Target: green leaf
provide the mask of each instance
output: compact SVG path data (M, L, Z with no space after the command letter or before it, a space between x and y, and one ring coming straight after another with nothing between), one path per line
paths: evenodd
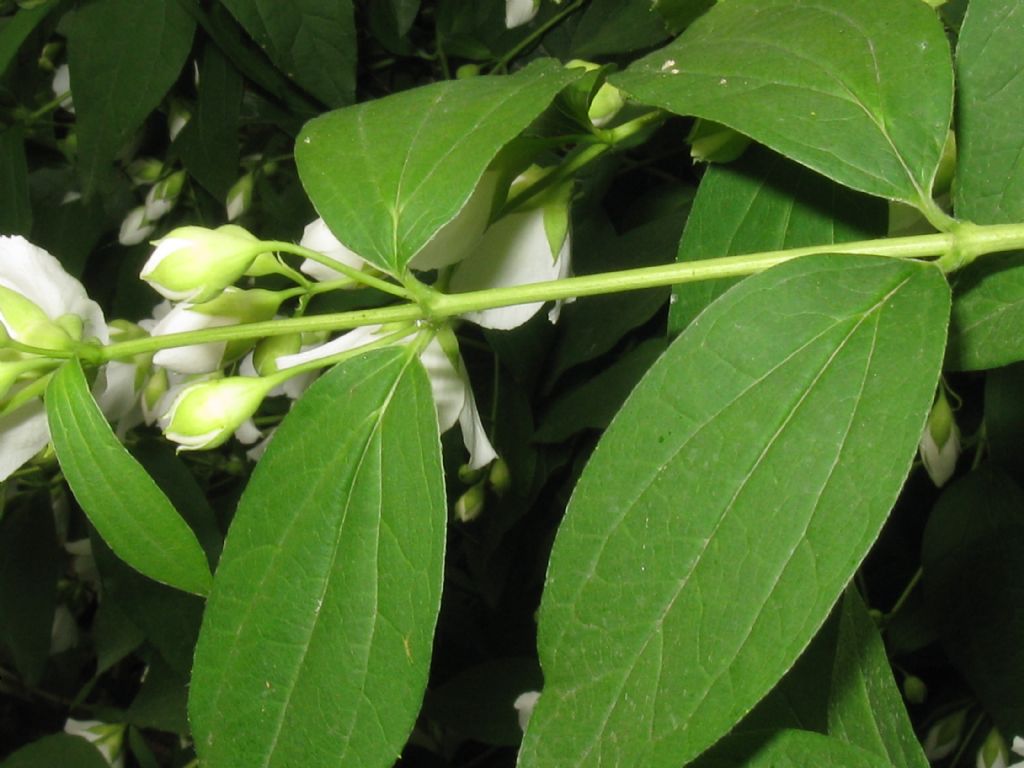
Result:
M728 737L698 762L699 768L735 768L740 765L746 768L805 768L810 765L825 768L891 768L884 758L835 738L812 732L799 730L782 730L772 733L746 733Z
M274 0L224 0L224 4L276 66L304 89L330 107L336 107L351 103L355 95L356 33L352 0L296 0L287 4Z
M241 76L216 45L207 44L203 51L199 77L198 102L194 116L182 130L174 144L190 174L219 201L225 201L229 189L240 174L239 166L238 131L243 85Z
M1024 490L991 465L985 465L947 488L932 511L922 542L923 585L927 602L939 628L942 642L951 661L963 675L1004 734L1024 734L1024 616L1018 609L1024 599L1024 574L1019 566L1020 551L1024 551Z
M56 766L72 766L76 768L109 768L109 764L97 748L82 737L59 733L44 737L29 744L11 755L0 764L0 768L52 768Z
M16 668L26 683L32 687L38 684L49 655L57 595L57 586L64 559L58 544L49 494L35 494L27 503L6 508L0 521L0 638L7 647Z
M984 406L984 433L987 441L988 457L1007 472L1018 485L1024 483L1024 453L1021 449L1021 437L1024 433L1024 400L1020 395L1024 390L1024 363L1018 363L991 371L985 375Z
M727 165L710 164L702 179L678 249L677 261L684 262L741 254L857 240L884 236L889 212L885 203L847 189L762 147L753 146L737 161ZM669 315L669 331L674 334L680 332L709 304L739 279L693 282L675 287Z
M564 86L578 78L583 70L567 70L551 60L541 60L512 76L482 77L436 83L329 113L306 124L295 148L300 177L318 212L339 239L361 256L387 270L401 274L409 260L463 207L484 171L500 149L530 124Z
M204 766L392 766L415 721L425 687L440 596L447 515L435 408L426 374L408 351L391 348L349 360L316 381L283 422L249 482L228 535L197 646L190 696L190 713L197 749Z
M953 85L949 47L941 24L933 11L919 0L891 0L881 14L876 0L733 0L717 4L672 43L642 59L610 80L638 99L684 115L692 115L720 122L843 184L869 194L930 206L930 191L950 123Z
M670 36L661 16L652 9L648 3L638 3L633 0L591 0L579 18L578 24L572 32L571 47L572 56L585 59L624 53L640 49L648 49L663 42Z
M907 475L931 403L942 358L949 303L948 286L935 266L867 257L822 256L795 260L744 281L712 305L676 340L642 380L603 437L579 481L553 549L539 620L539 647L546 685L523 743L522 766L676 766L691 760L718 739L776 683L811 639L877 535Z
M68 36L71 85L77 120L80 176L87 196L93 192L109 172L114 157L163 97L178 76L191 49L194 21L178 0L97 0L77 7Z
M48 15L57 5L57 0L50 0L32 8L21 9L0 28L0 76L6 73L7 68L14 59L23 43L33 31Z
M844 597L840 614L840 630L833 673L829 709L829 734L885 758L885 764L894 768L928 768L929 764L916 738L900 693L895 683L884 645L873 622L856 589L848 588Z
M654 11L658 12L663 18L666 25L673 34L679 34L701 15L714 6L716 0L654 0L652 6Z
M118 556L138 571L155 580L195 594L206 594L211 582L211 574L204 554L193 533L160 489L117 439L92 396L79 363L72 359L55 374L48 387L45 399L50 430L55 450L65 477L81 507L100 534Z
M12 127L0 132L0 232L7 234L16 234L29 235L32 225L32 209L29 195L28 170L22 131L18 128Z
M1024 359L1024 335L1019 331L1024 325L1024 252L989 255L974 262L956 274L954 281L954 300L951 318L949 346L946 367L951 370L981 370L999 367Z
M958 217L985 224L1010 223L1024 220L1024 74L1024 61L1019 54L1024 47L1024 6L1014 0L971 0L960 33L956 56L957 74L957 171L955 189L955 209Z

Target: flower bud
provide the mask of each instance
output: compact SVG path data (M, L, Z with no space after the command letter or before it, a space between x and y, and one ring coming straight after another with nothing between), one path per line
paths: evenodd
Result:
M119 242L123 245L128 246L136 245L146 240L155 229L155 225L147 219L146 206L140 206L131 210L122 222L118 238Z
M164 168L164 164L160 159L149 157L141 157L132 161L125 170L129 177L135 185L139 185L154 184L160 177L163 173Z
M109 765L115 768L123 768L124 763L123 750L123 745L126 726L122 723L106 723L98 721L68 719L64 727L65 733L83 738L95 746Z
M1009 755L1006 742L996 728L992 728L979 749L976 758L976 768L1007 768Z
M922 679L914 675L907 675L903 682L903 692L907 701L913 704L922 704L927 698L928 690L926 685Z
M269 391L277 383L274 379L243 377L230 377L209 381L204 381L186 386L173 401L166 417L164 431L167 438L179 444L179 450L202 450L214 448L224 443L248 419L254 414Z
M467 79L479 76L480 72L480 68L479 65L472 63L467 63L458 67L455 74L456 79Z
M70 87L70 74L68 65L64 63L55 70L51 86L53 92L56 97L61 98L60 107L70 112L74 113L74 109Z
M962 733L966 714L966 710L960 710L943 718L930 728L926 735L922 746L927 758L932 762L938 761L952 753L959 743Z
M198 304L214 298L243 275L264 248L260 241L244 229L230 224L213 230L195 226L178 227L156 243L157 247L142 269L141 277L163 296L172 300L183 300Z
M541 694L537 691L528 691L519 695L514 702L513 706L517 710L519 726L524 731L525 731L537 702Z
M185 103L178 99L172 98L169 105L168 112L168 131L170 140L173 142L185 126L191 119L192 115L191 112Z
M58 66L54 62L63 49L63 43L57 41L53 41L43 45L40 55L37 61L38 66L43 70L49 72L54 72Z
M588 112L588 116L594 126L599 128L608 124L619 112L625 104L625 99L619 89L609 83L604 83L599 88L592 100Z
M5 330L5 334L18 343L38 348L59 350L70 349L73 345L73 339L59 323L51 320L37 304L15 291L0 285L0 322Z
M935 485L940 488L949 480L955 470L960 451L959 431L943 387L940 385L936 400L928 419L926 427L919 446L919 452L925 468Z
M506 0L506 11L505 18L506 28L511 29L529 23L536 15L539 9L540 0Z
M172 210L181 192L186 176L185 171L180 170L159 181L152 186L147 194L145 204L146 220L153 222L161 218Z
M698 119L695 123L687 139L691 145L691 156L696 162L725 163L733 161L743 154L750 142L750 138L726 126L708 120Z
M277 362L279 357L298 353L302 346L302 339L301 334L287 334L283 335L267 337L259 341L255 348L253 356L253 365L256 372L263 376L275 373L279 370Z
M355 269L363 269L367 263L357 254L349 249L334 236L322 218L319 218L305 226L300 243L302 247L319 252L332 259ZM345 276L339 271L307 258L300 267L301 271L319 281L328 281L341 279Z
M246 173L234 183L227 194L226 203L226 213L229 221L234 221L247 211L251 205L253 192L254 178L252 173Z
M142 388L140 402L145 422L150 425L157 420L160 415L159 405L161 400L167 393L170 387L168 372L162 368L155 368Z
M463 523L468 523L478 518L485 508L486 498L485 484L481 482L470 487L456 502L454 508L454 514L457 520Z
M511 486L511 474L507 462L499 456L491 465L488 477L488 482L492 490L499 496L503 495Z

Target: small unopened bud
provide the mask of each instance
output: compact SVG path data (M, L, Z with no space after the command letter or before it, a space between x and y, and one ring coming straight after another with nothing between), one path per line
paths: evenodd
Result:
M926 700L928 691L927 686L921 678L913 675L907 675L903 682L903 689L904 695L908 702L915 704L921 704Z
M976 768L1007 768L1009 756L1007 745L1002 736L996 728L992 728L979 749L976 758Z
M146 218L151 222L157 221L172 210L181 192L186 176L186 172L182 170L171 174L153 185L147 194L145 205Z
M166 395L169 389L169 378L166 370L162 368L155 368L143 387L141 391L141 406L146 424L152 424L160 416L159 407L161 399Z
M156 243L157 247L142 269L141 277L163 296L172 300L202 303L215 297L241 277L264 249L260 241L244 229L230 224L214 230L194 226L178 227Z
M61 98L60 107L70 112L74 113L74 108L71 94L70 81L70 72L67 64L63 64L55 70L51 85L52 91L56 97Z
M57 65L55 63L57 57L63 49L63 43L54 41L44 44L37 62L39 67L43 70L49 72L55 71Z
M230 377L209 381L205 381L186 386L173 402L167 415L164 431L167 438L179 444L179 450L202 450L214 448L226 442L240 426L256 412L264 398L277 382L273 379L246 377Z
M536 15L539 9L540 0L506 0L506 9L505 20L506 28L511 29L529 23Z
M50 319L47 315L37 304L15 291L0 285L0 323L5 329L4 335L19 343L44 349L64 350L72 348L74 339L61 324Z
M486 498L485 483L479 483L470 487L456 502L454 509L454 514L457 520L463 523L468 523L478 518L485 508Z
M70 735L81 737L95 746L102 755L104 760L112 766L124 766L123 747L126 725L122 723L107 723L96 721L67 719L63 730Z
M253 359L253 365L257 373L263 376L278 372L277 359L282 356L299 353L302 346L301 334L288 334L284 335L268 337L258 342L254 350Z
M503 495L511 486L511 477L508 465L503 458L499 457L491 464L488 478L488 482L492 490L499 496Z
M252 173L246 173L238 179L228 192L226 200L226 208L228 221L234 221L242 215L250 208L252 201L254 178Z
M537 702L541 694L537 691L530 691L520 694L515 700L513 705L517 712L519 725L522 730L525 731Z
M723 163L731 162L744 153L751 139L726 126L708 120L698 119L695 123L687 139L691 145L691 156L696 162Z
M145 206L138 206L130 211L122 222L118 237L119 242L126 246L136 245L146 240L155 229L155 225L147 218Z
M959 431L943 387L940 385L937 397L927 422L925 430L919 445L919 452L924 466L936 487L942 487L954 473L960 452Z
M959 743L962 733L966 714L966 710L960 710L941 719L928 730L922 746L926 756L930 761L935 762L951 754Z
M129 164L125 170L132 182L137 185L145 185L155 183L163 173L164 168L164 164L161 160L150 157L142 157L134 160Z
M172 143L191 119L192 115L190 110L185 103L173 97L170 101L168 111L168 133Z
M475 77L480 74L480 69L479 65L471 63L466 63L457 68L455 75L456 79L467 79Z
M595 127L602 127L606 125L618 114L625 104L625 99L619 89L609 83L604 83L599 88L592 100L588 112L588 116Z

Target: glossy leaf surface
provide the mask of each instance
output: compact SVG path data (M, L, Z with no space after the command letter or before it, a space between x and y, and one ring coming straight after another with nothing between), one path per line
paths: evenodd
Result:
M956 57L958 95L956 212L958 216L979 223L1012 223L1024 220L1024 59L1020 54L1024 46L1024 6L1014 0L971 0L960 34Z
M211 576L206 557L194 534L156 484L116 437L92 396L79 363L72 359L54 375L47 389L46 408L53 444L64 475L83 510L102 537L119 557L138 571L155 580L195 594L205 594L209 589Z
M296 144L296 156L300 177L315 206L335 235L358 255L397 274L431 237L463 207L484 171L500 149L532 122L564 86L580 76L580 70L567 70L551 60L541 60L512 76L475 78L437 83L330 113L307 123Z
M883 235L888 213L884 203L845 188L764 148L753 146L738 161L725 165L710 164L702 179L679 246L677 261L694 261L725 256L879 237ZM709 304L739 279L696 282L675 286L669 316L669 331L679 333Z
M227 538L197 646L189 706L198 751L204 766L391 766L399 755L419 710L431 654L433 630L439 608L447 510L445 502L436 414L428 381L418 361L393 348L355 358L329 372L310 388L279 428L248 485Z
M601 440L577 486L553 550L540 616L539 647L546 685L526 735L520 761L522 766L675 766L694 758L721 736L775 684L809 642L878 533L907 474L930 406L944 346L950 294L941 273L932 266L867 257L826 256L796 260L742 282L705 311L647 373Z
M150 112L154 109L177 78L190 51L195 23L179 0L97 0L81 6L76 12L68 37L71 86L77 118L80 175L86 192L92 192L109 171L115 156Z
M633 64L611 80L641 101L681 114L702 117L722 123L843 184L874 195L915 203L928 198L950 121L953 91L952 67L944 30L933 10L918 0L893 0L881 14L875 0L732 0L716 4L672 43Z
M281 71L328 106L337 107L351 102L355 94L356 32L351 0L294 0L286 4L273 0L224 0L224 4Z

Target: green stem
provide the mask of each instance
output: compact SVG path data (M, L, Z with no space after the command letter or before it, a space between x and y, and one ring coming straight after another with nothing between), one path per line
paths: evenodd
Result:
M491 68L491 72L501 71L514 59L524 51L538 41L552 28L557 25L565 18L579 9L588 0L574 0L561 11L542 24L535 30L503 55Z
M977 226L960 225L953 232L822 245L733 256L693 262L677 263L568 278L559 280L457 294L441 294L425 286L418 286L418 303L221 327L115 343L97 350L97 362L153 352L164 348L211 342L231 341L305 332L346 330L364 325L414 321L428 319L436 321L470 312L520 304L612 293L754 274L792 259L818 254L873 255L899 259L939 258L938 267L946 268L948 254L979 254L1024 249L1024 224Z
M303 257L319 263L343 274L355 281L389 294L405 299L409 298L408 293L402 287L375 277L316 251L285 241L263 241L261 245L274 251L289 253Z

